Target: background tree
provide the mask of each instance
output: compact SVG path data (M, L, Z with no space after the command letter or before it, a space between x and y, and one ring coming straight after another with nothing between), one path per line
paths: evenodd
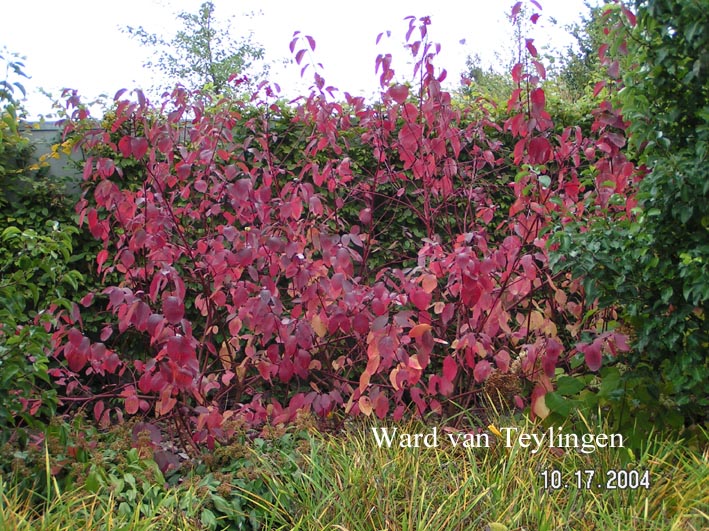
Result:
M145 46L156 49L158 53L144 63L144 67L159 71L172 83L180 83L190 89L210 89L220 95L230 90L229 80L232 75L240 75L250 77L239 86L250 86L263 74L256 71L256 63L264 58L264 48L251 42L250 37L235 39L215 18L215 5L211 2L203 2L197 13L180 12L177 17L182 27L171 37L148 32L143 26L135 27L128 26L125 31L132 37L137 39Z
M554 67L550 73L553 78L557 80L564 97L574 103L591 93L595 83L604 79L597 50L604 44L603 26L603 7L586 3L586 13L582 15L580 21L567 26L567 30L574 40L574 44L567 47L564 53L554 58Z

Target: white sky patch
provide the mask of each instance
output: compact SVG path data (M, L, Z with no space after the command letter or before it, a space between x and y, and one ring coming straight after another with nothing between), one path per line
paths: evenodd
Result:
M512 28L507 17L514 2L489 0L448 1L326 0L214 0L216 18L222 22L234 15L231 33L237 37L252 33L252 40L264 46L267 60L271 65L271 80L279 84L287 98L303 94L312 82L312 71L307 71L305 80L300 80L300 68L294 62L282 63L292 59L288 46L296 29L315 38L317 45L313 59L323 64L326 83L355 95L372 95L378 92L378 82L374 72L375 59L378 53L392 53L398 81L411 80L410 53L402 48L408 15L431 17L430 41L442 43L442 51L435 65L447 70L450 87L456 86L468 55L479 54L485 64L494 64L496 50L507 55L512 47ZM129 26L143 26L150 32L171 34L179 27L174 14L181 11L197 12L202 0L124 0L117 2L102 0L74 0L62 3L51 0L22 0L9 2L3 6L4 24L0 45L26 57L26 72L32 79L21 80L29 92L25 105L31 118L51 113L51 101L39 92L40 87L58 98L62 87L76 88L86 101L105 93L110 99L118 89L155 86L155 76L142 67L145 55L155 50L143 48L120 29ZM539 51L546 44L563 47L572 41L563 28L586 12L583 0L538 0L544 10L532 36ZM388 30L393 34L375 45L377 35ZM559 22L552 25L551 16Z

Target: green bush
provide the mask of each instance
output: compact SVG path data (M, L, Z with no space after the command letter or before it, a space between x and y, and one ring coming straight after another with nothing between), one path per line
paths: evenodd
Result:
M55 412L57 399L48 375L50 364L52 310L57 307L72 312L71 300L85 278L72 265L75 239L79 232L74 225L70 200L63 194L61 184L51 180L42 168L34 169L31 160L34 149L20 121L24 113L20 104L15 98L15 91L25 92L20 82L9 79L0 83L0 247L0 441L4 442L15 436L23 440L27 437L24 427L39 427ZM24 78L23 64L15 55L4 52L0 59L7 63L7 71Z
M625 410L644 403L646 421L677 425L706 418L709 395L706 384L709 377L709 327L706 320L709 309L709 119L709 13L696 2L654 0L636 3L637 16L622 6L610 11L616 21L610 34L610 53L604 60L610 71L620 71L618 103L629 128L629 152L646 171L638 185L637 205L628 219L598 216L590 228L569 225L557 235L556 260L584 282L588 299L598 299L602 308L619 308L618 319L613 321L631 332L634 350L624 361L628 369L616 381L615 395ZM624 197L611 199L624 202Z
M31 229L20 230L17 226L6 226L0 234L2 249L0 256L0 393L4 397L0 402L0 422L3 440L9 436L8 428L36 425L37 419L46 419L53 414L56 406L56 392L52 389L48 375L49 359L47 354L52 346L50 330L52 315L46 310L61 306L71 311L71 304L67 297L77 289L82 276L67 266L71 256L71 239L76 230L72 227L63 227L56 223L49 223L44 234Z

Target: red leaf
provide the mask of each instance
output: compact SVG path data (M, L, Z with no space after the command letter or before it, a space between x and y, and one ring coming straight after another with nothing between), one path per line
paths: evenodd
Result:
M142 90L138 89L133 90L137 96L139 104L142 107L146 105L147 101Z
M427 293L432 293L436 289L437 285L437 279L435 275L431 274L425 274L420 277L422 282L421 281L423 290Z
M385 361L389 359L394 355L395 347L394 341L390 336L385 336L380 339L377 346L380 355Z
M538 54L536 47L532 44L534 39L526 39L526 47L529 52L532 56L536 58Z
M537 165L545 164L552 159L553 154L551 145L547 139L542 137L535 137L530 141L528 151L531 163Z
M595 84L593 92L593 97L596 97L606 85L605 81L600 81Z
M416 307L418 309L422 311L426 310L431 301L431 294L422 289L416 289L410 296L412 302Z
M449 355L444 358L443 365L443 370L442 374L444 379L451 382L455 379L457 372L458 367L456 361L452 356Z
M511 72L514 84L515 83L520 83L521 81L523 70L523 65L520 63L516 63L513 67Z
M278 368L278 376L281 382L288 383L292 378L294 373L293 369L294 369L293 363L289 359L284 359L280 364Z
M358 334L363 335L367 334L369 331L369 320L364 313L359 313L352 318L352 324L353 328Z
M103 429L107 429L110 425L111 424L110 415L110 409L106 409L103 413L99 421L98 420L99 426L99 427Z
M320 186L324 183L325 177L324 173L321 173L317 164L312 164L311 166L313 174L313 181L316 186Z
M146 139L142 137L136 138L131 139L131 151L134 157L139 159L143 157L146 153L148 149L148 143Z
M302 49L297 52L295 57L296 61L297 64L300 65L306 51L305 49Z
M102 400L98 400L94 405L93 411L94 417L96 421L99 421L103 412L105 408L105 406Z
M603 62L606 58L606 54L609 48L609 44L602 44L598 49L598 53L599 59Z
M530 98L532 105L532 115L539 118L545 107L545 95L544 90L540 88L537 88L531 91Z
M151 442L157 445L162 441L162 436L160 430L156 425L150 423L140 422L133 426L132 433L132 438L133 442L137 442L141 435L145 436L147 434ZM132 393L134 394L136 390L131 389Z
M172 151L172 147L173 145L171 139L167 136L161 136L158 141L157 144L158 149L161 153L166 154Z
M120 139L118 145L119 149L123 157L129 157L131 154L131 139L129 136L125 136Z
M67 347L67 350L65 351L65 355L70 370L74 372L79 372L87 364L88 358L86 351L78 348Z
M560 354L563 350L563 346L553 338L548 338L546 344L546 353L542 359L542 366L545 373L550 378L554 376L557 362Z
M110 338L113 332L113 329L111 325L106 325L102 330L100 336L100 340L105 342L106 341Z
M608 75L615 79L619 78L620 74L619 63L617 60L611 63L608 67Z
M37 413L42 403L41 398L40 400L36 400L32 401L29 412L31 416L35 416Z
M97 169L100 176L105 178L110 177L114 173L115 169L115 164L112 159L106 158L99 158L97 162Z
M473 373L476 382L480 383L487 379L492 370L491 364L487 360L483 360L476 363Z
M257 369L261 377L262 378L270 382L271 380L271 369L272 365L266 361L262 361L257 365Z
M135 254L129 249L127 249L121 253L120 258L121 264L127 269L131 268L135 262Z
M594 342L589 345L577 345L577 349L583 353L586 364L591 371L595 371L599 370L602 364L602 358L601 349L602 345L600 340L597 338Z
M448 323L453 317L455 312L455 305L452 303L447 303L444 307L443 311L441 315L441 319L444 325Z
M630 346L628 344L628 336L624 334L618 333L613 333L609 342L609 345L612 345L613 349L616 349L622 352L627 352L630 350Z
M191 164L182 162L178 162L175 166L176 172L178 177L183 180L188 178L190 174L191 170Z
M125 403L126 412L130 415L135 415L140 407L140 401L137 396L133 394L126 398L126 405Z
M160 398L156 404L156 415L164 415L170 412L176 404L176 399L172 395L172 385L166 385L160 393Z
M546 79L546 70L544 66L541 62L534 60L533 63L534 66L537 71L537 73L541 79Z
M367 416L370 416L373 410L372 404L368 396L361 396L358 401L358 405L360 412Z
M317 195L314 195L309 198L308 204L309 202L309 209L315 216L320 216L324 213L324 209L322 203L320 199Z
M510 355L508 351L503 349L498 352L494 357L496 366L501 372L506 373L509 369L511 359Z
M300 198L296 196L297 197L293 197L289 204L290 206L292 219L297 220L299 219L302 213L303 207L302 202Z
M426 404L422 397L422 393L421 389L417 387L410 388L410 394L412 401L416 404L418 412L421 416L425 412L426 408Z
M336 261L334 267L336 272L340 273L344 273L350 276L354 275L354 268L349 252L343 248L339 248L336 254Z
M122 364L116 353L111 351L107 351L105 358L101 366L101 368L110 374L115 374L117 369Z
M190 378L197 372L198 368L196 362L196 353L187 336L177 335L168 339L166 347L166 352L169 358L181 369L191 372Z
M621 148L625 145L626 141L625 137L619 134L611 132L606 132L605 137L612 143L619 148Z
M89 293L83 297L80 302L81 306L87 307L91 305L93 301L94 295L93 293Z
M624 6L622 6L621 9L624 15L625 15L629 22L632 27L636 26L636 16L628 9Z
M403 104L406 100L408 96L409 92L409 88L405 85L398 84L391 87L388 92L391 97L399 104Z
M180 323L184 315L185 310L183 301L174 296L168 296L163 303L163 312L167 321L171 324L175 325Z
M519 2L515 3L512 9L511 15L514 19L521 11L522 5L522 2Z
M384 394L381 393L374 399L373 404L375 413L380 419L384 419L389 409L389 401Z
M416 339L420 338L424 333L431 330L431 324L422 323L415 326L409 331L409 337Z

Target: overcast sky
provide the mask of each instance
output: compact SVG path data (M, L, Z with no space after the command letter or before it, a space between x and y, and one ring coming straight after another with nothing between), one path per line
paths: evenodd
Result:
M236 37L253 33L252 41L264 45L274 81L279 83L288 98L302 93L312 80L299 81L300 67L282 64L291 57L288 46L295 30L314 37L317 44L315 59L323 64L326 83L353 94L371 95L377 91L374 63L377 53L392 53L399 80L406 80L411 72L402 46L406 15L431 15L430 40L442 43L442 53L436 65L447 69L451 82L459 80L467 55L479 54L487 64L495 62L495 51L510 50L512 32L507 16L514 2L507 0L421 1L354 0L348 3L334 0L214 0L216 17L221 20L236 16L230 30ZM37 91L41 88L57 96L63 87L76 88L87 100L102 94L112 95L120 88L149 87L155 79L141 66L148 51L120 30L128 26L143 26L150 32L170 34L177 28L175 13L182 11L197 12L202 0L123 0L119 2L99 0L23 0L3 2L4 21L0 44L26 57L26 71L32 79L22 81L29 93L25 105L32 117L51 112L51 101ZM578 20L585 11L583 0L538 0L544 9L533 36L538 48L550 43L562 47L571 41L564 31L565 25ZM376 35L388 29L393 35L375 45Z

